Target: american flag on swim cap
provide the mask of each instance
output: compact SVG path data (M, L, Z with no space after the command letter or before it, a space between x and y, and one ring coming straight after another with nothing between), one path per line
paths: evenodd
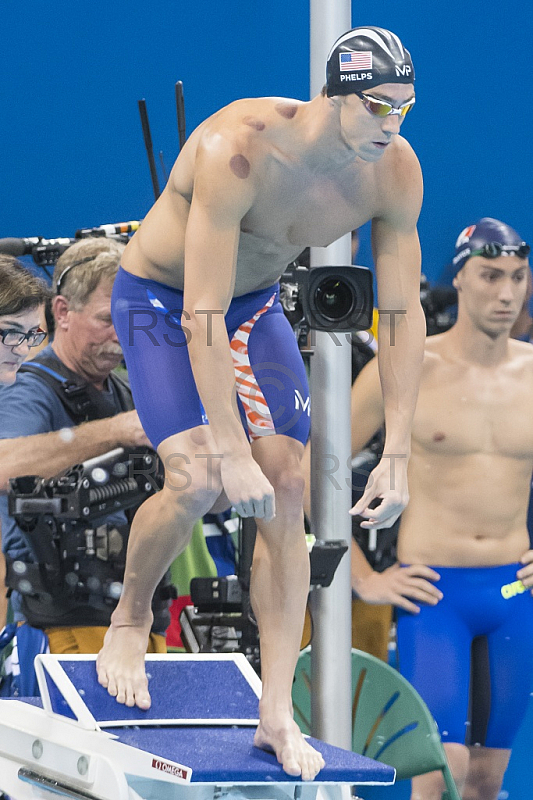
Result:
M372 52L368 51L356 51L358 52L340 53L339 56L339 61L340 71L351 71L372 69Z

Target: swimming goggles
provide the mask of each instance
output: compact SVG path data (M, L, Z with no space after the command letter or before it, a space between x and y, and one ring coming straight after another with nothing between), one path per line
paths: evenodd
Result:
M482 256L489 259L497 258L501 255L515 255L521 258L525 258L529 255L531 248L527 243L523 242L518 245L503 245L498 242L487 242L480 248L475 249L471 251L470 256Z
M414 98L403 104L398 107L393 106L391 103L361 92L354 92L362 101L366 109L375 116L381 117L385 117L389 115L397 115L403 117L411 110L415 103L415 99Z

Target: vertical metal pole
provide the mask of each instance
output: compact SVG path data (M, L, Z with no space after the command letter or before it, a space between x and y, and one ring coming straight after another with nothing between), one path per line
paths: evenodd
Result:
M343 539L351 543L351 519L348 512L351 505L350 434L351 343L349 335L314 332L316 347L311 363L312 429L311 437L312 501L312 528L316 537L322 539ZM312 661L312 735L334 745L351 750L351 599L350 556L349 551L342 560L330 588L312 590L311 601L313 622ZM319 93L325 81L325 67L329 49L338 36L351 27L351 0L310 0L311 40L311 97ZM311 248L311 266L330 265L349 265L351 261L351 239L349 233L326 248Z

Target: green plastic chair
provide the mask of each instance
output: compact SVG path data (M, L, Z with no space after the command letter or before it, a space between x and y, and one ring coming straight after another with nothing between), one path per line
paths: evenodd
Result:
M396 670L377 658L357 649L352 649L352 751L395 767L398 781L436 770L441 770L447 788L442 800L461 800L460 796L450 770L435 721L421 697L406 679ZM295 718L304 733L310 733L311 707L311 647L301 652L296 669L292 695Z

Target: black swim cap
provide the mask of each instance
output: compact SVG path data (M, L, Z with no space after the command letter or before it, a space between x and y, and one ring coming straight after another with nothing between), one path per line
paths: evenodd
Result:
M399 38L394 34L381 27L356 27L342 35L333 46L327 59L327 96L346 95L359 91L367 90L378 85L389 83L413 84L415 77L414 70L410 54L403 46Z
M504 222L493 218L486 217L467 227L460 234L455 245L455 254L452 260L455 275L461 270L467 260L474 255L481 255L488 258L493 258L503 255L517 255L525 259L530 251L530 246L526 244L518 232Z

